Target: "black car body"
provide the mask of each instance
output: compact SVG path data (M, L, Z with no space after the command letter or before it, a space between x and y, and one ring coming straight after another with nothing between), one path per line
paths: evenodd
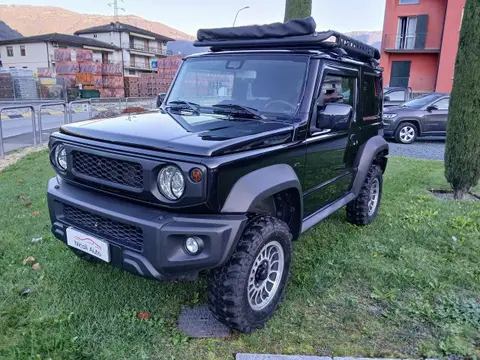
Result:
M397 87L386 87L383 89L384 99L384 108L401 105L403 103L412 99L413 97L413 92L411 88Z
M213 52L186 57L159 112L90 121L62 126L50 139L51 161L58 174L48 183L48 202L54 235L66 244L70 228L107 242L112 265L142 276L163 280L185 278L194 279L202 269L224 269L214 271L210 302L216 316L231 327L248 332L258 327L271 315L284 289L264 309L257 303L241 314L226 314L222 303L229 301L227 295L242 288L228 289L228 276L238 276L236 259L271 230L279 256L286 261L284 268L276 270L286 282L290 261L290 241L342 206L349 204L349 217L353 223L368 224L376 216L381 193L381 175L387 164L388 144L383 140L381 73L372 49L365 45L366 53L347 48L352 55L338 55L337 50L345 47L339 42L325 45L320 41L334 36L345 39L340 33L328 32L313 36L293 37L246 41L198 41L201 46L211 46ZM267 272L273 265L265 265L266 260L255 267L255 282L268 284ZM367 183L376 186L376 198L368 200ZM254 302L267 295L256 292ZM231 311L241 311L243 305L233 307Z
M433 93L407 102L399 106L387 108L384 112L383 119L385 126L385 137L390 138L394 138L399 142L407 144L413 142L417 137L428 136L445 136L446 134L450 95L443 93Z

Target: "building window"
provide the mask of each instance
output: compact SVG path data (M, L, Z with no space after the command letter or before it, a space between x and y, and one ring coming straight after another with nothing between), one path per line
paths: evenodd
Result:
M94 34L93 37L96 38L97 38L97 34Z
M419 16L399 17L398 24L395 48L398 49L410 50L417 49L425 49L429 15L417 15Z
M8 57L12 57L14 56L13 47L14 46L8 46L6 47L7 51L7 55Z
M419 4L420 0L399 0L399 4L403 5L418 4Z
M136 75L136 71L134 70L129 70L129 75L133 76Z
M20 49L21 56L26 56L26 49L24 45L22 45L21 44Z

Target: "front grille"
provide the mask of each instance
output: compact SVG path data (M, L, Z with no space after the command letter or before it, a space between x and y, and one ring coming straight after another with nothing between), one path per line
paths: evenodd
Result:
M73 168L75 172L91 177L119 184L136 188L143 188L143 170L141 165L137 163L110 158L77 151L73 151Z
M133 249L141 251L143 247L143 232L141 228L132 225L121 223L117 221L108 219L101 216L95 215L90 213L68 205L64 205L64 218L72 225L89 231L101 237L103 236L115 243L126 246Z

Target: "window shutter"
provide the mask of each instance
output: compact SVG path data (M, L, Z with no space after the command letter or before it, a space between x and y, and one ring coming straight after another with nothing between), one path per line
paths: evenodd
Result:
M429 16L427 15L418 15L417 18L416 34L415 45L415 49L425 49L426 43L428 24L428 20Z

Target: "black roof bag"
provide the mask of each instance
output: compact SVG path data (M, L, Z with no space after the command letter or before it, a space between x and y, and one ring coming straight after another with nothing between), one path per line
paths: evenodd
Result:
M316 23L312 16L302 19L293 19L283 23L279 22L265 25L241 26L237 27L206 29L199 29L197 35L198 41L214 41L225 40L256 39L279 38L298 36L309 35L314 33L316 29Z

